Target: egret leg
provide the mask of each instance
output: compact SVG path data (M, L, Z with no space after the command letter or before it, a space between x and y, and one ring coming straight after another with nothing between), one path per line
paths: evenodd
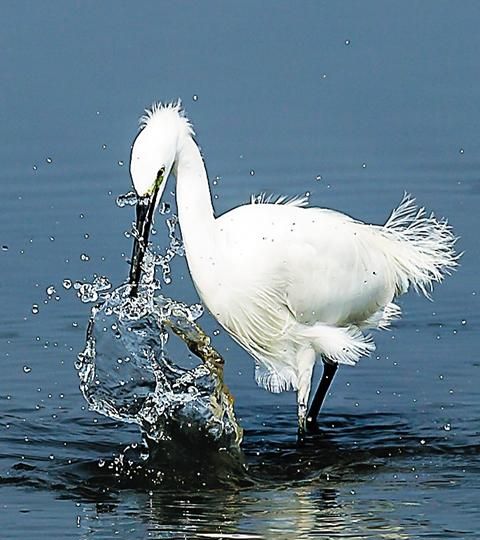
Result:
M314 430L318 414L331 384L339 364L323 361L323 372L321 380L312 401L305 420L305 426L307 431Z
M297 395L298 417L299 429L304 430L307 415L309 395L310 393L313 370L315 363L315 351L310 346L301 350L297 354L298 384Z

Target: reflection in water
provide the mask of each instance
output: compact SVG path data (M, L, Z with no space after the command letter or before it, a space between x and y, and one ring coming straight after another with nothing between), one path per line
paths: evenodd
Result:
M427 518L418 516L418 502L409 497L408 484L412 485L412 493L421 489L422 482L414 473L418 458L432 463L432 469L436 467L436 443L428 447L405 435L413 426L393 415L370 415L371 430L364 431L366 416L327 416L327 423L337 425L337 431L320 434L299 445L292 441L265 441L266 431L251 431L244 448L249 470L235 468L235 462L226 452L224 461L206 463L200 456L206 447L195 448L188 463L188 455L151 456L147 463L141 463L132 447L121 452L121 467L115 468L115 462L83 466L77 470L79 477L90 490L89 500L105 500L105 490L112 495L111 503L101 505L101 514L95 514L82 522L85 531L96 531L104 512L106 522L126 512L118 510L118 504L125 504L126 493L132 493L128 503L132 508L132 514L141 517L150 538L177 538L171 531L194 538L341 538L362 539L366 538L399 539L411 537L401 523L409 523L428 532L430 524ZM394 479L394 473L402 476L402 498L395 500L398 481ZM382 433L395 433L390 440L382 439ZM403 464L391 457L402 455ZM449 485L449 478L444 478L443 485ZM438 456L443 456L446 450L439 451ZM385 488L391 492L385 497Z
M134 514L143 521L146 538L212 538L273 539L348 538L355 540L370 538L390 540L403 540L411 537L400 524L393 504L383 501L368 501L368 512L354 498L345 486L330 487L325 483L312 483L269 490L213 490L200 492L183 490L179 492L154 490L146 494L137 493L131 503L134 507ZM102 520L111 522L117 513L116 504L97 506L97 511L82 521L82 532L92 534L101 526ZM424 526L428 528L428 520L424 520Z
M111 442L120 424L108 420L100 426L95 423L86 434L91 440L75 440L69 424L62 425L62 433L70 434L69 445L52 447L55 460L36 459L32 453L44 449L47 441L55 441L56 425L36 425L28 435L39 443L30 448L25 460L19 461L5 474L0 474L0 483L52 491L60 497L74 498L83 506L79 527L82 537L101 536L112 529L123 531L130 516L138 538L302 538L399 539L417 537L440 537L438 523L431 522L429 501L437 501L439 489L444 494L446 506L455 505L455 484L465 478L461 471L478 472L478 445L466 445L453 436L447 439L435 429L430 430L426 441L415 436L421 430L414 420L391 414L325 415L325 425L336 426L308 439L301 445L279 433L272 437L269 429L251 429L243 447L247 470L240 459L235 459L231 452L219 451L203 437L203 443L193 446L173 444L169 441L160 441L145 461L142 448L134 444L126 448ZM473 473L469 485L472 490L470 504L460 499L461 511L474 512L478 484ZM111 459L112 449L118 456ZM467 537L459 531L456 537Z

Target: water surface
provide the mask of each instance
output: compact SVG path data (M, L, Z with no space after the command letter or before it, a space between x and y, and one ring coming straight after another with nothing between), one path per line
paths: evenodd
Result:
M238 5L143 2L142 9L117 3L73 3L51 2L6 4L0 40L4 98L0 104L2 123L0 225L1 360L0 397L0 522L4 538L25 538L35 530L50 538L477 538L479 527L479 368L478 209L480 202L480 77L478 69L480 7L477 2L337 3L243 3ZM263 191L292 195L310 193L311 204L337 208L366 221L381 223L406 191L413 193L421 204L450 219L465 252L460 269L435 290L434 303L410 294L400 300L404 316L389 332L376 333L377 354L353 368L340 369L322 415L320 433L298 446L294 394L272 395L254 386L252 361L206 314L198 320L226 362L225 379L235 398L235 412L244 430L241 458L224 457L200 446L165 448L145 464L138 426L120 423L87 410L74 364L83 347L90 308L61 284L66 280L91 282L95 274L108 276L115 288L127 278L132 207L118 208L114 199L129 189L128 158L138 116L152 100L182 97L208 165L218 214ZM182 257L172 260L172 283L163 287L166 295L191 305L198 301ZM167 349L172 358L189 358L183 342L171 339ZM160 219L154 239L160 251L168 245L168 230ZM175 198L167 194L167 201L175 212Z

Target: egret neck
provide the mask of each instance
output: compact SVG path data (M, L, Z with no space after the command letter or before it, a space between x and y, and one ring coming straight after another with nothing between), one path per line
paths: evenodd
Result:
M214 254L216 246L215 231L215 220L206 168L197 144L190 136L186 136L180 141L173 169L176 179L176 193L178 214L188 265L193 278L199 290L203 289L202 277L206 268L210 268L215 263Z

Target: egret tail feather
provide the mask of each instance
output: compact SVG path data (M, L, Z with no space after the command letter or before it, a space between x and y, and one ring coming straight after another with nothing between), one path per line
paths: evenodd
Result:
M415 199L406 193L401 203L391 214L384 226L379 228L381 235L392 244L385 252L393 264L396 272L396 294L402 294L407 291L410 285L417 291L429 298L435 282L439 282L457 266L460 255L455 253L454 247L457 239L446 219L437 219L433 214L427 215L423 207L417 207Z

